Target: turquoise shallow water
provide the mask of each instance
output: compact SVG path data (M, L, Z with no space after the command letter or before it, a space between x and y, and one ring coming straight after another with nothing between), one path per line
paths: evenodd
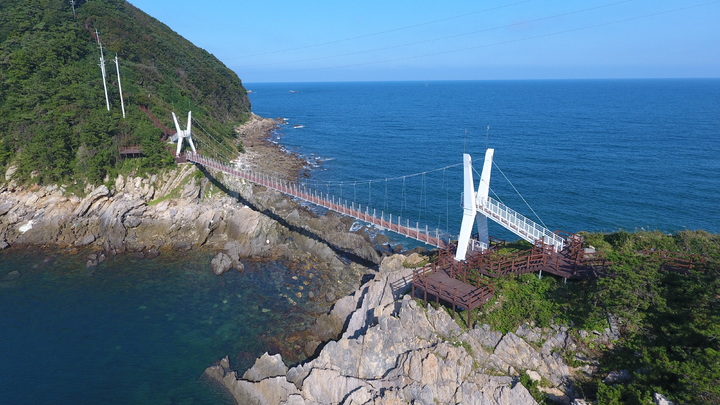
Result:
M275 348L277 340L309 323L313 314L303 308L305 301L292 295L301 279L293 280L291 271L274 262L248 263L245 273L231 272L219 277L212 274L210 267L211 254L194 253L170 258L162 256L155 260L136 260L129 257L115 257L91 271L85 268L84 255L69 256L55 251L13 251L0 252L0 280L12 271L21 271L20 279L0 281L0 395L2 404L212 404L233 403L223 393L200 377L204 369L223 356L230 355L231 363L241 369L249 368L257 355ZM284 296L292 296L295 306Z

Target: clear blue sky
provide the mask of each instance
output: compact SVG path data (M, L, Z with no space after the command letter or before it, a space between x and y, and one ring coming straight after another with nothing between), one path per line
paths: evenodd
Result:
M211 1L167 0L129 0L133 4L217 57L248 83L265 82L409 80L469 80L502 79L720 77L720 0L503 0L489 1L367 0L363 1L323 0Z

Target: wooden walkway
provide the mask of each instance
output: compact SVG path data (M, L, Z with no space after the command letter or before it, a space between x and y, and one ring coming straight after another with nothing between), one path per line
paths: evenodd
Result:
M553 246L539 241L529 250L511 255L502 255L492 249L484 253L471 255L464 261L454 261L454 247L450 246L441 250L437 261L416 271L413 275L412 288L413 296L424 299L427 303L429 295L437 302L441 300L453 306L453 313L458 309L467 310L468 325L471 325L471 311L485 304L494 296L494 279L502 277L532 273L547 273L567 279L585 279L611 275L608 271L613 264L602 253L586 252L583 248L583 237L576 234L567 235L565 248L557 253ZM706 260L703 256L663 251L640 251L635 254L646 257L648 262L656 264L662 271L674 271L686 273L696 269L701 269Z
M482 306L494 296L494 285L491 283L477 285L472 285L452 277L450 273L445 269L435 269L433 264L414 271L413 275L412 288L412 296L417 296L416 288L423 292L423 298L426 303L429 295L435 298L436 303L442 300L453 305L453 318L457 310L466 310L467 316L467 325L471 324L471 317L472 310Z
M414 272L412 284L412 293L414 297L423 298L426 303L430 295L438 304L440 300L452 305L454 314L457 309L467 310L467 323L471 326L471 311L485 304L494 297L494 279L515 275L530 273L547 273L568 279L579 279L592 277L596 274L594 270L596 265L601 264L596 256L584 252L582 248L582 237L572 234L568 239L568 245L561 251L556 253L554 246L538 241L530 250L511 255L502 255L493 250L468 257L465 261L455 261L453 246L441 250L437 261Z

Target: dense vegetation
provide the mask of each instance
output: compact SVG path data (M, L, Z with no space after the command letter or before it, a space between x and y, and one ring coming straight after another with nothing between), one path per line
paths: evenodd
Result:
M590 381L578 381L587 396L596 396L599 404L652 404L652 393L661 393L678 404L720 404L720 236L700 231L684 231L674 235L651 232L599 234L585 235L587 243L606 253L613 262L608 275L596 280L566 283L551 276L540 277L530 274L500 281L496 287L496 298L479 317L480 322L488 323L498 330L513 331L523 322L533 321L537 326L547 326L552 323L571 325L576 334L579 330L601 330L613 326L619 337L612 347L590 347L600 359L599 377ZM661 270L659 263L637 252L651 249L704 255L708 261L692 271ZM629 381L604 384L600 378L615 370L627 370L631 377ZM568 359L573 359L574 353L566 353Z
M142 172L173 164L172 156L166 151L165 137L174 132L171 111L176 112L184 125L188 110L192 110L200 143L203 135L224 144L225 149L233 149L233 127L248 118L250 109L246 92L237 76L209 53L196 47L164 25L123 0L75 1L76 17L69 2L50 0L0 0L0 123L0 169L15 165L20 179L44 183L53 183L70 180L95 183L115 174L124 164ZM99 51L94 30L99 32L105 54L111 110L107 111L99 62ZM142 145L144 158L120 162L119 147ZM122 118L114 55L119 57L121 80L128 118Z

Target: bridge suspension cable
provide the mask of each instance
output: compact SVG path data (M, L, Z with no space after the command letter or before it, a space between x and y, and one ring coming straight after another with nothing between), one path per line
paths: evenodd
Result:
M494 161L493 166L498 169L508 183L522 200L525 204L535 216L542 225L543 227L548 228L539 216L535 211L529 204L519 191L504 173L497 165ZM498 201L504 205L506 205L495 191L491 188L489 189ZM478 176L480 175L473 166L473 170Z
M500 168L498 165L493 162L493 166L498 169L503 176L513 189L535 216L540 222L541 223L543 227L548 228L546 225L535 211L510 180Z
M296 183L280 180L281 176L272 177L270 173L255 173L259 178L266 179L267 183L260 183L283 192L287 189L300 190L296 193L286 193L295 196L299 193L306 196L312 196L312 200L319 199L330 202L317 204L326 208L338 205L344 211L362 212L364 218L377 216L378 220L376 224L385 227L383 220L413 230L412 238L418 239L420 223L429 224L435 222L431 213L429 203L431 190L434 202L444 187L446 200L445 215L445 224L443 228L441 209L435 202L432 209L438 212L437 225L434 231L436 240L441 234L444 238L449 235L449 193L447 177L447 170L460 166L462 164L453 164L438 168L400 176L362 180L322 181L303 179ZM226 172L247 170L247 168L240 168L232 157L238 152L231 149L228 144L208 130L203 123L196 120L199 138L210 155L220 161L213 160L212 165ZM390 191L390 181L402 182L400 192ZM417 220L413 225L405 216L417 209ZM352 200L346 201L346 188L352 184ZM436 178L429 183L429 174L440 173L441 181ZM397 212L398 207L401 215L391 215L393 211ZM208 159L198 155L197 159ZM439 182L441 189L436 188ZM380 209L372 209L373 205ZM299 198L308 200L305 196Z

